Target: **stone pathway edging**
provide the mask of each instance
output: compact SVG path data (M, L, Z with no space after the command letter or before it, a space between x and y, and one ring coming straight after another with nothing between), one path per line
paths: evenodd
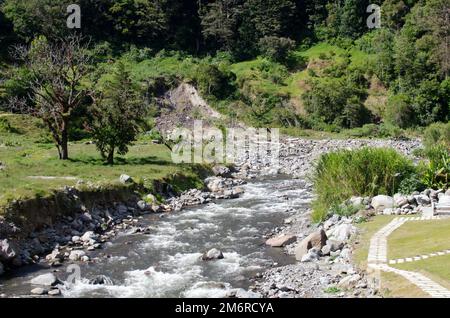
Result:
M438 256L442 256L450 254L450 248L449 250L445 250L438 252L411 257L389 260L389 263L390 265L407 263L412 262L423 260Z
M405 278L415 285L419 287L420 289L434 298L450 298L450 291L444 287L430 279L419 273L397 269L389 266L387 259L387 239L389 235L408 221L415 221L436 220L441 218L434 216L436 217L418 217L408 218L406 217L396 218L380 230L371 238L368 257L368 268L376 270L380 270L397 274Z

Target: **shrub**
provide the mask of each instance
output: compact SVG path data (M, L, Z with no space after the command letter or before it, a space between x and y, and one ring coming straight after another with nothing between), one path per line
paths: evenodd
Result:
M319 222L325 219L328 214L329 209L337 206L354 195L361 196L372 196L378 194L387 194L392 195L398 191L401 181L415 172L415 168L410 160L398 153L393 149L375 148L366 148L368 147L357 150L343 150L322 155L316 164L311 179L313 183L317 197L313 205L313 221Z
M389 98L386 110L386 115L385 113L386 121L390 124L395 125L401 128L405 128L411 126L414 121L414 111L411 106L409 97L405 95L399 94L401 95L396 95Z
M207 63L202 63L198 66L195 78L195 80L200 91L204 94L212 95L220 99L229 96L234 90L234 82L236 78L234 74L225 70L219 66Z
M431 125L425 129L424 134L423 142L426 147L431 147L437 144L443 144L450 148L450 123L436 123Z
M450 156L449 151L447 147L443 145L438 145L425 150L425 154L428 159L428 163L422 164L422 181L426 187L434 189L446 189L449 187L450 175Z
M408 177L404 178L400 183L399 188L399 193L406 195L412 194L413 192L418 191L423 191L425 188L425 186L421 179L419 175L415 173L413 173Z
M283 63L287 61L290 53L295 47L295 41L288 38L279 37L273 36L267 36L260 39L259 44L259 50L262 55L274 61Z

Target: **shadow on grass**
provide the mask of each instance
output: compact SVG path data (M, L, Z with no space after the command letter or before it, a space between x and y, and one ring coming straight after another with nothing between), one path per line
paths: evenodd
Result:
M143 165L147 165L176 166L173 162L166 160L153 156L147 157L141 157L123 158L119 157L115 158L113 166L117 166L130 165L134 166ZM79 163L91 165L104 166L112 166L107 163L102 158L90 157L84 158L70 158L69 161L75 163Z

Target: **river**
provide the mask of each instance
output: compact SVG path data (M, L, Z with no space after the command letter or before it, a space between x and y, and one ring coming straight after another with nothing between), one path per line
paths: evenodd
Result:
M298 212L307 210L310 202L310 193L305 190L305 182L299 179L270 178L253 180L244 186L245 192L240 198L232 200L223 200L161 216L150 215L141 218L141 226L151 226L150 234L136 233L123 233L110 242L104 244L103 249L89 253L89 256L96 261L80 265L80 278L73 283L66 283L62 291L63 297L225 297L232 290L240 289L247 297L254 295L246 292L251 284L250 278L270 267L286 265L295 261L292 257L284 254L283 250L266 247L264 235L283 224L284 220ZM46 268L42 265L29 266L16 271L0 280L0 293L9 297L29 295L32 288L37 287L30 284L30 279L38 275L57 270L55 274L60 280L67 281L70 274L65 272L68 264L58 268ZM202 253L216 247L223 252L225 259L205 262L201 260ZM91 285L88 281L99 275L106 275L114 284L102 285Z

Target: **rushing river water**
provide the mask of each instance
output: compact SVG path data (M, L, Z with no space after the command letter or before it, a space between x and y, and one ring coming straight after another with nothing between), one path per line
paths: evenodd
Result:
M282 224L284 219L294 214L300 209L306 209L310 199L309 193L304 189L304 180L271 179L253 181L245 186L245 193L241 198L233 200L224 200L166 215L162 218L148 215L141 220L144 226L152 226L151 234L121 234L111 242L105 244L104 249L88 254L92 258L105 254L109 258L101 257L99 262L80 265L82 279L73 284L67 284L63 291L64 297L224 297L230 289L237 288L247 289L250 284L249 278L276 263L280 265L292 263L293 259L283 253L282 249L269 248L264 245L263 235ZM32 277L55 270L33 265L22 269L0 281L0 292L10 296L28 295L33 287L29 282ZM224 253L225 259L206 262L201 260L202 253L216 247ZM113 285L94 285L87 282L98 275L104 275L112 279ZM67 280L69 275L64 264L55 274L62 280Z

